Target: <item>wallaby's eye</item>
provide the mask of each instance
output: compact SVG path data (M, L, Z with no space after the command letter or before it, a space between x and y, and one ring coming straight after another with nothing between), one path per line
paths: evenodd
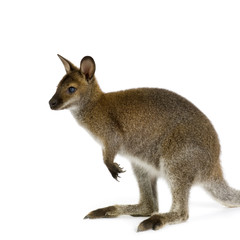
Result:
M74 87L69 87L68 90L69 93L74 93L76 90L76 88Z

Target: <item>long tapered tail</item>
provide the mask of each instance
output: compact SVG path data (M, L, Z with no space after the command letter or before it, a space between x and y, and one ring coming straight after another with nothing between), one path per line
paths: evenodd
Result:
M222 204L228 207L240 207L240 191L230 187L227 183L223 178L221 178L219 179L210 181L204 185L205 190L207 190L213 198Z

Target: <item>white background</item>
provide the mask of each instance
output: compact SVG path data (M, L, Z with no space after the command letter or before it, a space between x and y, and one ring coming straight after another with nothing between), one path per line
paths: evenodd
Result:
M138 199L138 189L130 165L127 160L117 157L116 161L127 170L118 183L112 178L102 161L101 148L83 129L79 127L68 111L51 111L48 103L65 71L56 54L60 54L78 65L83 56L90 55L95 59L97 68L96 75L102 89L106 92L138 87L156 87L170 89L186 97L200 108L212 121L219 135L222 147L222 163L226 179L231 186L240 189L240 157L239 153L240 119L239 96L240 64L240 1L225 0L154 1L150 0L144 1L91 1L49 1L8 1L0 2L0 67L0 99L1 113L0 136L1 140L0 159L0 240L15 239L96 239L176 239L211 239L224 238L239 239L240 209L228 209L215 202L200 187L194 187L191 193L189 221L183 224L168 226L156 232L152 231L136 233L137 226L145 218L136 218L125 216L114 219L83 220L84 216L91 210L113 204L128 203L136 203ZM159 180L159 199L161 212L167 212L171 203L170 193L164 182Z

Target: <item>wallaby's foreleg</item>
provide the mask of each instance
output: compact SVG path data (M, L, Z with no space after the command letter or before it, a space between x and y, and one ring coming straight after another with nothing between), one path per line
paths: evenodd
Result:
M106 143L103 149L103 158L104 162L111 174L113 178L117 180L118 182L119 173L121 173L126 172L118 165L120 164L115 163L114 160L118 147L118 145L117 143L111 144L108 143L107 145Z
M187 185L181 184L176 184L175 182L175 185L171 186L171 189L173 200L172 206L170 212L161 214L155 214L153 215L149 218L141 223L138 227L138 231L143 231L151 229L156 230L167 224L171 224L183 222L187 220L188 218L188 203L189 193L190 187L186 184Z
M140 192L140 199L138 204L130 205L117 205L111 206L104 208L98 209L89 213L85 218L92 218L90 219L99 218L103 218L116 217L120 215L144 216L149 216L153 213L158 211L158 203L157 196L156 183L157 179L155 177L151 177L151 175L143 169L135 165L133 165L133 169L137 179Z

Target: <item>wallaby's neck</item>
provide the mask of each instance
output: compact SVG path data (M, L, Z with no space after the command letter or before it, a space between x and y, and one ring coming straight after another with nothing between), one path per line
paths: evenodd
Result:
M94 78L94 82L91 84L93 84L90 98L90 102L93 103L97 102L103 95L104 94L99 85L95 77Z
M86 114L90 112L99 100L104 94L101 89L97 81L94 76L94 78L91 90L89 91L87 95L83 96L85 97L80 96L79 100L79 104L75 107L71 109L70 110L76 120L80 123L83 121L84 121L84 116L85 118Z

